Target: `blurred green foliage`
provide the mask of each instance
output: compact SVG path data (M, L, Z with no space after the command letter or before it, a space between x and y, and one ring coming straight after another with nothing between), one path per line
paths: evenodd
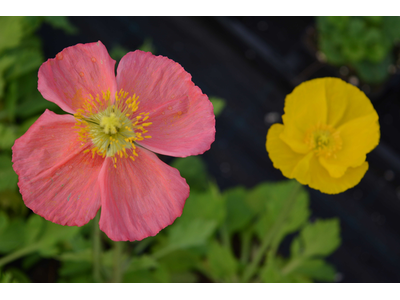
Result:
M52 109L60 113L61 111L55 104L47 101L41 96L37 89L37 76L38 68L45 61L40 38L36 35L36 31L45 23L69 33L76 33L76 28L71 25L66 17L42 17L38 16L20 17L8 17L0 16L0 209L13 216L26 214L27 210L18 191L17 182L17 176L12 168L11 157L11 148L17 138L24 134L46 108Z
M364 82L372 84L378 84L384 81L389 75L388 70L390 65L394 64L393 49L400 38L400 17L394 16L387 16L383 17L377 16L354 17L342 16L325 16L323 17L317 17L317 25L320 50L324 53L329 63L336 65L347 65L354 69L359 76Z
M154 237L150 237L138 242L124 242L124 250L119 257L123 282L196 282L203 280L214 282L241 282L245 271L253 259L263 239L273 231L283 210L283 204L297 182L290 181L262 183L251 189L236 187L220 192L215 184L207 180L205 183L191 186L191 194L187 200L181 217ZM249 282L311 282L315 281L330 282L334 281L336 272L333 266L326 262L325 258L335 251L340 244L340 227L337 219L309 221L309 196L305 189L301 187L283 225L276 233L262 263L257 266ZM93 221L82 227L69 227L59 225L46 221L41 217L33 214L26 219L22 217L9 218L5 213L0 211L0 253L5 254L0 260L0 268L17 259L22 259L23 273L44 258L52 258L60 261L59 282L93 282L93 249L91 236ZM182 174L186 174L188 182L193 182L198 178L210 178L200 157L176 158L172 166L177 167ZM113 271L115 267L113 243L102 233L103 250L101 254L101 274L105 281L112 281ZM286 258L279 253L279 246L283 240L295 232L291 238L290 255Z

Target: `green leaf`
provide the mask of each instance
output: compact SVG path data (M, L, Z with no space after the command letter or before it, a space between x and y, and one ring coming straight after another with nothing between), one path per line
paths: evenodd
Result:
M7 155L3 154L4 155L0 155L0 191L2 191L6 189L10 189L12 190L16 188L17 186L18 178L17 174L14 171L12 167L11 157Z
M218 97L212 96L208 98L210 100L212 104L214 109L214 113L216 117L220 115L225 107L226 105L226 101L223 99Z
M282 271L283 260L278 257L274 257L272 252L267 253L267 259L260 273L261 280L266 283L309 283L313 281L310 278L301 274L294 273L288 274L284 274Z
M22 199L21 194L16 190L18 189L5 189L7 190L0 191L0 210L4 210L10 217L17 216L23 216L27 213L28 209Z
M292 256L301 256L305 257L322 256L326 256L332 253L340 244L340 227L338 219L330 219L328 220L318 220L313 223L309 223L301 230L300 235L292 242L299 243L301 246L292 247ZM300 242L295 240L300 239Z
M7 126L3 124L0 123L0 149L9 150L10 150L14 143L17 138L16 130L15 130L14 126Z
M18 45L22 39L23 35L23 17L19 16L0 16L0 26L1 30L0 41L0 52L5 49L12 48L18 46Z
M134 272L142 270L152 269L158 267L158 264L156 260L151 256L145 254L137 257L133 257L126 270L126 272Z
M39 253L44 256L53 256L57 254L58 250L56 247L57 244L62 241L67 241L73 237L79 232L80 228L76 226L64 226L50 222L51 221L45 221L45 227L44 232L39 241L40 246Z
M123 277L123 282L126 283L159 283L164 282L162 283L167 283L171 281L170 275L166 269L161 265L159 265L159 267L153 270L143 270L131 272L126 272Z
M179 249L183 249L203 245L210 236L212 235L216 228L218 222L211 220L205 220L197 218L192 220L189 222L183 222L180 220L175 221L177 224L170 226L169 235L169 248L174 250Z
M0 211L0 236L8 226L9 224L9 219L6 213L1 210Z
M236 187L225 191L223 195L224 195L227 208L226 223L228 232L231 233L245 229L251 221L254 215L255 215L245 202L244 198L245 199L247 195L246 189L242 187Z
M37 243L38 239L44 228L44 224L45 222L43 218L35 214L32 214L28 219L26 223L26 227L25 231L26 235L25 242L24 244L28 246L30 244Z
M151 52L153 54L157 53L155 47L151 38L145 38L144 42L143 43L139 48L139 50L147 52Z
M392 56L388 55L385 59L378 63L373 63L365 60L354 64L353 66L356 70L361 80L367 83L372 84L378 84L383 82L389 76L388 69L393 62Z
M208 248L207 259L208 266L210 271L210 275L212 276L215 281L224 282L232 282L237 281L236 274L238 267L238 263L236 259L232 253L228 248L221 246L218 242L214 241L210 243Z
M11 277L13 280L13 282L24 283L30 283L31 281L27 275L25 273L18 269L14 267L8 267L7 269L7 273L11 275Z
M333 282L335 279L336 272L335 268L326 262L322 259L307 259L302 262L293 272L304 275L313 279L320 281L329 282Z
M184 158L177 158L172 162L171 166L179 170L181 176L186 179L187 182L190 187L191 191L202 192L207 190L209 186L208 181L208 176L206 167L202 159L198 156L192 156Z
M68 17L62 16L44 16L44 21L48 23L53 27L57 29L60 29L64 31L69 34L76 34L78 31L78 29L69 22Z
M180 249L166 255L159 259L159 263L164 265L172 274L176 272L181 273L195 269L199 266L200 262L200 255L194 252L187 249Z
M6 229L1 232L0 237L0 253L7 253L17 249L23 245L25 238L25 224L21 218L15 218L10 221Z
M178 219L186 224L191 223L194 219L198 219L214 221L217 225L222 224L226 215L225 202L225 198L217 196L210 190L205 193L198 193L192 192L186 201L183 211L182 216Z
M6 85L6 81L4 73L5 73L5 71L15 63L17 59L15 56L11 55L1 55L0 58L0 99L2 98L4 94L4 90ZM1 101L0 103L1 105Z
M274 183L270 183L267 185L263 185L265 212L256 224L256 232L261 240L266 235L268 231L272 229L274 225L285 206L285 199L291 196L292 191L297 183L297 182L290 180ZM284 236L299 229L307 220L310 214L308 206L309 202L309 198L308 194L304 188L301 188L292 207L291 208L283 225L279 230L274 239L276 244L277 243L282 240ZM257 188L258 191L261 191L261 188Z
M2 272L0 269L0 283L18 283L17 279L13 277L14 276L10 273L12 272Z
M28 73L32 71L36 71L44 61L41 49L41 44L40 40L36 37L32 36L24 40L24 45L20 47L8 52L7 55L11 56L14 62L7 70L4 74L6 80L11 80Z

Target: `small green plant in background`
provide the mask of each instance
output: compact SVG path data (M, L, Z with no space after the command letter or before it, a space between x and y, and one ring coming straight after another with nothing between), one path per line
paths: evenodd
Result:
M400 41L400 17L389 17L371 16L359 17L337 16L329 16L325 17L317 17L318 42L320 50L324 53L328 62L336 66L346 65L353 69L364 82L370 84L378 84L383 82L389 75L389 67L395 63L394 50L394 46Z

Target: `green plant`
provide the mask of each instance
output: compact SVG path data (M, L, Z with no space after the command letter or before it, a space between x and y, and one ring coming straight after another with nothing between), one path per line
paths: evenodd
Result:
M359 76L364 82L372 84L378 84L384 81L388 76L388 69L390 65L394 63L393 49L400 38L400 17L387 17L373 16L359 17L337 16L329 16L327 17L317 17L318 41L320 50L324 53L328 62L334 65L347 65L354 69Z

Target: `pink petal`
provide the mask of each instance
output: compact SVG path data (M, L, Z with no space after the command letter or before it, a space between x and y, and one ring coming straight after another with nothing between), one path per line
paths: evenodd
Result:
M134 162L129 158L118 159L116 169L113 165L111 158L107 158L99 176L102 204L100 223L100 229L106 233L113 241L127 241L141 240L147 237L156 235L160 230L173 223L175 219L181 215L185 201L189 195L189 187L184 179L180 176L179 171L162 162L156 155L142 148L138 147L136 151L138 155Z
M115 95L116 87L115 73L114 70L115 62L109 55L104 45L100 41L96 43L80 44L66 48L55 56L56 58L47 60L39 69L38 89L44 98L55 103L66 112L75 113L77 109L82 108L85 99L98 95L102 101L102 92L110 91L111 95Z
M63 225L76 226L82 226L94 217L100 206L100 191L97 180L104 159L97 155L92 160L91 153L84 154L85 147L81 147L81 143L78 139L77 130L72 128L75 124L75 118L70 115L58 115L46 110L43 114L30 128L23 136L16 141L13 147L13 167L19 177L19 188L26 206L49 221Z
M136 93L140 102L138 112L150 113L148 121L153 124L146 128L149 132L145 134L152 137L139 142L145 147L157 153L174 156L181 156L198 155L208 150L215 137L215 118L211 102L191 80L191 75L184 70L181 65L163 56L155 56L150 53L137 50L129 53L122 58L117 68L117 81L118 89L122 89L130 94Z

